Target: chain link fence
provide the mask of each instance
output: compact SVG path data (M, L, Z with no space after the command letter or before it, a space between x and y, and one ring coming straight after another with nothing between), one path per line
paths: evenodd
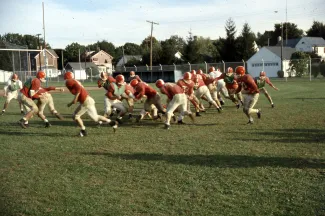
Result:
M238 66L244 66L248 72L253 76L258 76L260 71L265 71L269 77L278 77L282 78L297 77L307 77L311 80L316 77L325 76L325 64L324 59L316 58L309 59L283 60L282 73L281 72L281 62L272 61L264 61L263 59L255 61L227 62L209 63L205 62L198 64L186 63L188 64L158 65L152 66L152 70L148 65L144 66L122 67L115 67L113 71L113 75L122 74L128 79L130 71L134 71L146 82L154 82L158 79L163 79L168 82L174 82L181 78L184 73L193 70L197 70L201 69L204 73L208 73L210 67L214 67L222 72L226 71L228 67L232 67L234 69ZM29 76L36 76L37 66L30 55L31 52L19 51L0 50L0 83L5 83L10 78L11 74L16 73L23 82L27 80ZM61 71L54 68L47 68L46 73L47 73L48 81L55 82L62 82L65 71ZM93 82L97 80L99 76L99 70L85 70L86 76L80 79L83 82ZM26 49L26 47L10 45L7 47L19 49ZM77 75L81 71L71 71Z

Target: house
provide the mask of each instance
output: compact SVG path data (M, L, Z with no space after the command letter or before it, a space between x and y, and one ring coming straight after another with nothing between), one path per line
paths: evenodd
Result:
M84 80L88 78L89 77L93 77L98 75L98 67L94 63L90 62L68 62L65 67L65 71L71 71L74 73L75 79L80 80Z
M58 59L59 57L53 49L43 49L43 51L39 53L38 52L34 53L36 52L31 53L31 69L37 71L41 69L45 70L46 74L47 72L47 77L56 77L59 75L58 66Z
M247 62L247 69L248 73L252 75L254 77L259 76L260 71L264 71L266 72L268 77L278 77L277 72L281 70L281 46L267 46L260 48L259 51L254 54ZM283 56L283 71L285 72L284 77L288 77L289 68L289 64L292 53L296 52L296 48L287 47L283 47L282 58Z
M303 37L301 38L285 40L283 42L283 46L295 48L297 52L298 51L309 52L313 52L319 56L320 56L323 58L325 58L325 40L321 37ZM281 41L279 41L277 45L277 46L281 46Z
M116 65L116 67L120 67L125 65L127 62L131 60L142 61L142 56L140 55L126 55L122 56L119 60Z
M81 55L82 59L87 62L91 62L98 66L100 69L109 73L112 73L112 67L113 69L112 63L113 57L109 54L102 50L98 50L100 51L93 51L87 52Z

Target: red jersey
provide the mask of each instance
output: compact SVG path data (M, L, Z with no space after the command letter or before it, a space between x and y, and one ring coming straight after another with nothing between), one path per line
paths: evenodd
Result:
M191 80L186 81L183 79L179 79L176 84L182 88L185 94L190 96L191 95L193 94L194 89L194 85L195 85L193 81Z
M135 95L136 99L140 99L145 95L148 97L146 98L151 98L155 96L157 93L157 91L147 84L143 82L139 82L135 88L135 90L134 97Z
M205 85L205 84L201 75L199 74L194 74L196 75L193 75L192 79L194 82L196 86L197 84L198 88Z
M41 81L37 78L31 78L29 79L24 83L23 88L19 91L27 97L29 98L33 98L29 95L30 90L34 90L37 93L41 87Z
M184 90L178 85L177 85L174 83L165 83L165 85L161 88L160 89L162 93L163 94L167 95L167 96L171 101L174 96L174 95L179 94L184 94Z
M74 79L68 79L70 80L66 80L65 84L66 86L73 95L77 95L79 92L78 103L79 101L82 105L83 104L89 94L88 93L85 89L80 83L80 82Z
M202 75L202 79L204 83L204 84L208 86L209 85L215 83L215 79L206 74L202 74L201 77Z
M45 93L49 91L54 90L57 88L53 86L49 86L51 87L43 88L41 87L37 93L31 98L34 99L39 99L40 96Z
M246 74L243 76L238 78L239 87L237 91L240 91L243 87L243 93L252 94L259 93L259 90L255 82L253 77L251 75L247 74Z

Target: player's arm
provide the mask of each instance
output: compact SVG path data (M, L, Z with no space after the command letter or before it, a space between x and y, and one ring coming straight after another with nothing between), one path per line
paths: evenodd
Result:
M73 104L76 104L78 101L80 93L82 87L80 85L76 84L75 83L74 87L75 85L76 93L73 100L69 103L68 104L67 106L69 107ZM74 88L73 86L72 88Z
M265 82L273 88L273 89L278 90L280 90L274 86L271 82L268 77L265 79Z
M31 98L39 91L41 87L41 83L38 79L34 79L33 81L32 79L32 86L29 92L29 95Z
M141 87L137 87L137 93L136 91L137 94L135 96L136 99L140 100L145 94L145 89L142 85Z

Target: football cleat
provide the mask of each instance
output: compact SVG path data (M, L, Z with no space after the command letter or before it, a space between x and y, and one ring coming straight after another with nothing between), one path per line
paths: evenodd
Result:
M171 129L170 128L170 125L169 124L165 124L164 128L167 130Z
M22 128L26 129L27 127L25 125L25 120L24 119L20 119L18 122L18 123Z
M141 119L141 115L138 115L136 118L136 122L139 123Z
M201 112L196 112L196 116L198 117L203 116L199 113Z
M271 107L274 108L276 106L273 104L271 104Z
M240 103L236 104L236 108L239 109L240 108L240 104L238 104Z
M178 122L176 123L181 124L187 124L182 121L183 120L178 120Z
M3 111L2 109L1 115L4 115L5 113L4 109Z
M82 137L87 136L87 131L85 130L80 130L79 136Z
M223 105L225 104L224 101L220 100L220 104Z
M51 127L51 124L48 122L45 123L45 128L47 128Z
M21 114L25 114L26 113L22 110L21 109Z
M262 110L258 109L257 116L260 120L261 117L261 111Z
M118 123L119 124L123 124L122 119L123 118L116 118L116 120Z
M129 113L128 118L128 119L132 119L132 117L133 117L131 113Z
M247 124L253 124L253 121L251 120L249 120Z

